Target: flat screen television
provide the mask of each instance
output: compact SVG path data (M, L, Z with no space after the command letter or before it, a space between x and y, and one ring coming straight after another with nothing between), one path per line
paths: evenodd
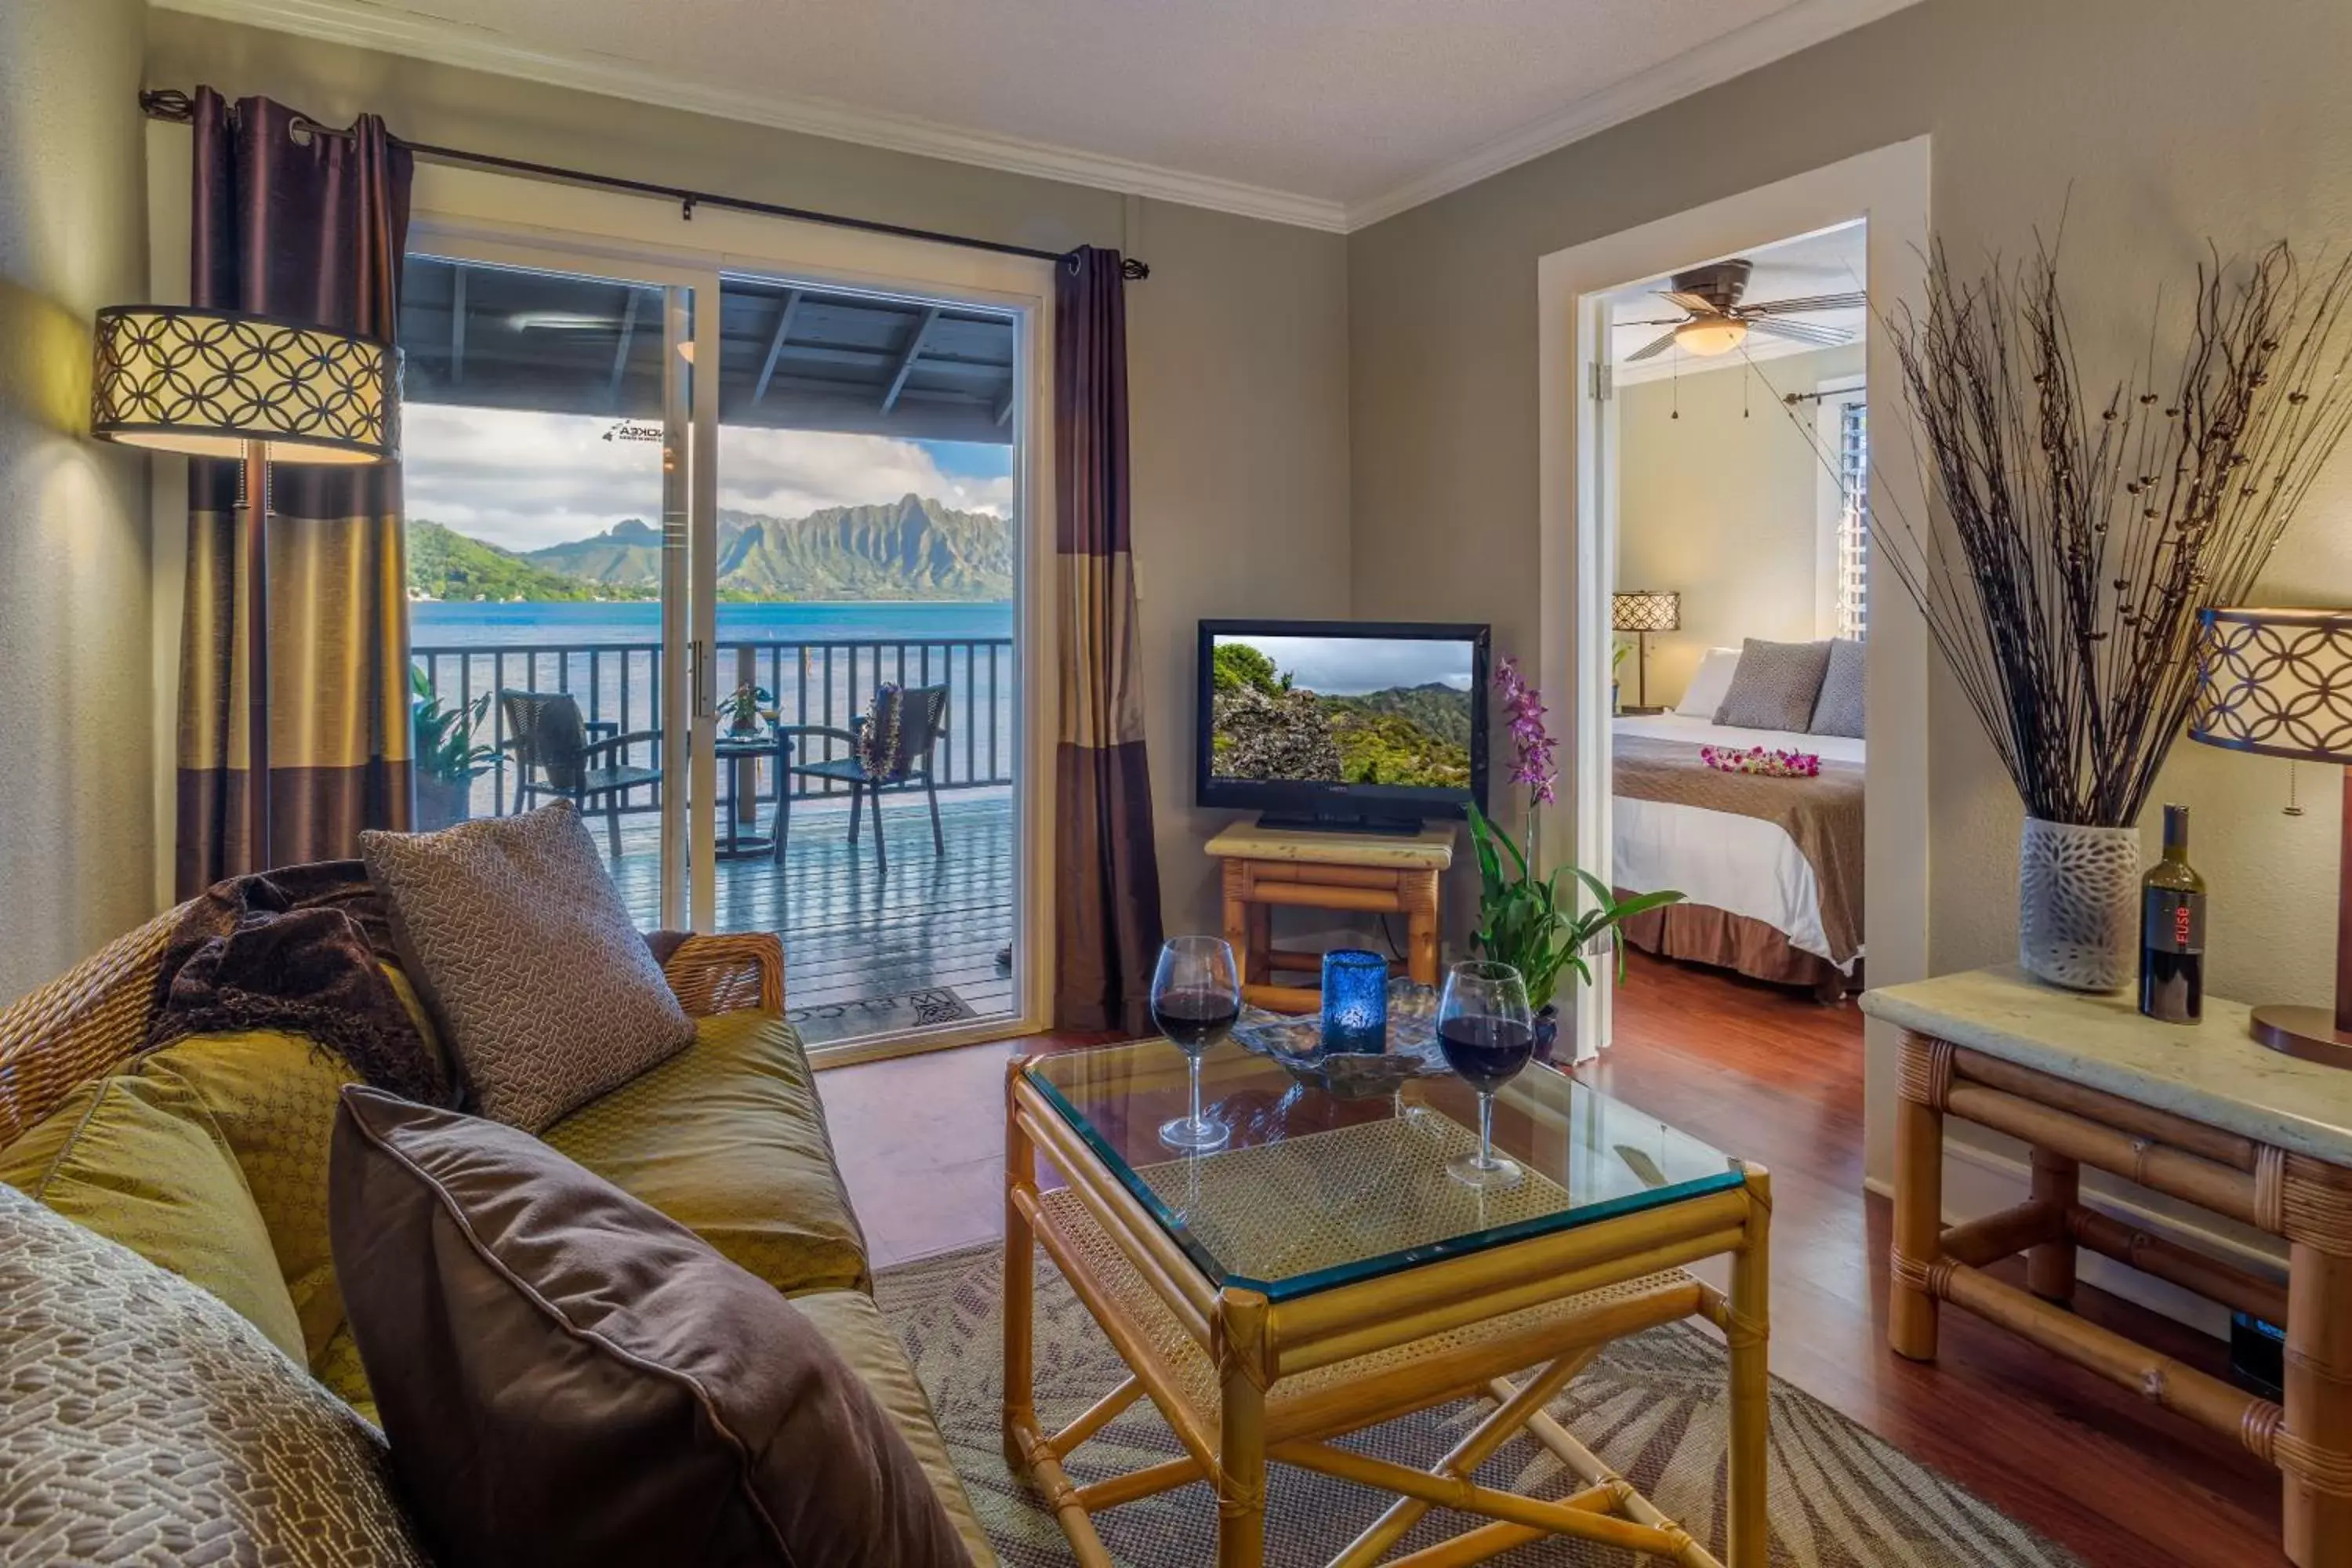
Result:
M1205 807L1259 810L1269 823L1348 831L1415 832L1423 819L1464 816L1467 804L1486 804L1489 627L1465 624L1203 620L1199 626L1196 718L1196 802Z

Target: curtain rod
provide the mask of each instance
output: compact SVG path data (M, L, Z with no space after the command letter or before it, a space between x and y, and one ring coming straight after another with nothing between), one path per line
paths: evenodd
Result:
M1056 251L791 206L396 138L391 139L416 156L438 162L494 169L549 180L623 191L679 202L681 221L691 221L696 208L703 205L1060 263L1070 259L1076 251ZM150 89L139 92L140 105L149 119L187 124L193 117L193 97L179 89ZM352 131L324 125L297 113L294 127L310 134L350 137ZM1128 280L1143 280L1151 275L1148 263L1129 257L1122 261L1122 274Z

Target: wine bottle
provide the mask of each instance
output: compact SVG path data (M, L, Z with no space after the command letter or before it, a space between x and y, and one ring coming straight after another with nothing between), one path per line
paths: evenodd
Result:
M2188 809L2182 805L2165 805L2163 858L2144 875L2139 1011L2145 1016L2168 1023L2193 1023L2201 1016L2206 888L2203 879L2188 862Z

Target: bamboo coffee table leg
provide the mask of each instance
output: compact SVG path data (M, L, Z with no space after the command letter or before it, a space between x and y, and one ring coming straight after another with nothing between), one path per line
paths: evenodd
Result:
M1263 1568L1266 1482L1263 1385L1267 1301L1256 1292L1228 1289L1219 1292L1218 1315L1222 1341L1221 1424L1216 1486L1219 1511L1217 1568Z
M2284 1416L2279 1440L2284 1478L2283 1530L2286 1555L2299 1568L2352 1568L2352 1497L2343 1489L2346 1478L2352 1478L2352 1258L2300 1240L2292 1245L2284 1380ZM2332 1472L2326 1488L2313 1484L2321 1466ZM2297 1462L2307 1451L2317 1463Z
M1026 1134L1021 1129L1012 1090L1026 1065L1025 1058L1016 1057L1009 1063L1006 1097L1005 1209L1005 1256L1003 1288L1003 1440L1006 1460L1016 1475L1027 1473L1028 1464L1022 1431L1034 1429L1033 1310L1035 1244L1030 1225L1014 1194L1034 1184L1034 1155Z
M1729 1384L1727 1533L1727 1568L1766 1568L1769 1560L1768 1486L1769 1427L1769 1377L1770 1179L1767 1171L1750 1165L1746 1177L1750 1207L1743 1247L1731 1258L1728 1339Z
M1933 1064L1939 1057L1948 1072L1949 1047L1908 1033L1903 1038L1895 1131L1895 1193L1894 1205L1888 1335L1891 1349L1911 1360L1933 1361L1937 1351L1938 1303L1928 1287L1927 1273L1940 1254L1943 1112L1936 1102L1942 1096Z

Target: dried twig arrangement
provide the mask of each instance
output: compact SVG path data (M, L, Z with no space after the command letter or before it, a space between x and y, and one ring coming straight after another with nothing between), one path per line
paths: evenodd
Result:
M1995 261L1979 279L1958 279L1940 247L1931 258L1926 317L1904 310L1890 321L1930 502L1926 521L1885 506L1872 542L1913 595L2032 816L2053 822L2120 826L2135 823L2193 698L2196 609L2243 602L2319 471L2352 424L2352 259L2308 278L2283 243L2249 263L2200 265L2187 343L2178 370L2159 379L2153 346L2137 374L2086 394L2060 296L2057 258L2048 247L2012 268Z

